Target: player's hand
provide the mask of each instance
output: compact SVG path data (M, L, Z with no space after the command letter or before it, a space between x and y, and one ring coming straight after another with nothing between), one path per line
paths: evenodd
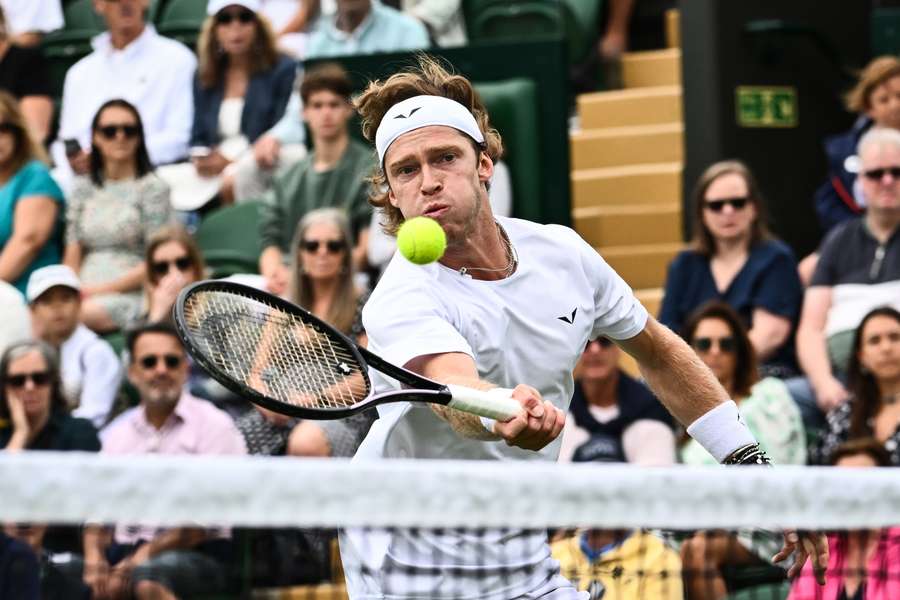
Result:
M536 451L541 449L558 437L562 430L565 420L565 413L548 401L544 401L537 390L527 385L518 385L513 391L512 397L522 405L523 411L517 416L506 422L496 422L494 426L494 433L502 437L508 445Z
M789 578L794 578L800 573L808 558L812 561L812 567L817 582L821 585L825 585L825 572L828 564L829 554L827 539L823 534L815 532L799 532L795 530L784 530L784 545L773 558L773 562L779 562L794 555L794 561L787 573Z
M827 379L813 386L816 397L816 401L821 410L826 414L835 408L843 404L849 397L849 393L840 381L830 375Z

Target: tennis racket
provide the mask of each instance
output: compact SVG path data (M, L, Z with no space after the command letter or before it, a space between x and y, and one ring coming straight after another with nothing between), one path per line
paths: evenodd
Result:
M251 287L224 281L203 281L188 286L180 292L174 308L176 330L190 355L208 374L235 393L277 413L308 419L333 419L346 417L380 404L392 402L425 402L434 403L502 421L508 420L521 411L521 404L512 398L510 389L477 390L461 386L441 384L390 363L354 343L338 330L296 305ZM402 389L373 394L367 367L373 368L407 386Z

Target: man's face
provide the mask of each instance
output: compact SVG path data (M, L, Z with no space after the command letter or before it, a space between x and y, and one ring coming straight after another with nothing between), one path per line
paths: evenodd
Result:
M105 21L110 32L141 28L144 24L144 16L149 4L149 0L93 0L94 9Z
M336 0L336 7L339 14L356 13L368 13L371 9L371 0Z
M477 153L470 138L453 128L445 126L427 126L402 135L393 142L385 155L384 167L390 189L389 198L392 205L401 211L405 219L420 216L428 216L438 221L446 232L449 246L460 244L473 229L480 211L487 205L486 185L493 172L493 162L484 152Z
M134 350L129 369L129 378L140 394L141 402L150 407L171 411L177 403L188 375L186 356L180 342L173 336L165 333L149 332L139 336L135 343Z
M327 139L333 139L347 133L347 123L353 114L353 108L346 98L327 90L320 90L310 94L303 108L303 118L308 124L314 138Z
M53 286L32 302L31 309L35 334L43 340L53 345L60 344L69 338L75 330L79 322L79 316L81 305L79 292L69 287L63 286Z
M862 186L868 208L879 211L900 211L900 179L890 172L900 168L900 148L887 144L883 145L871 144L865 148L860 157L861 161L861 170L860 175Z

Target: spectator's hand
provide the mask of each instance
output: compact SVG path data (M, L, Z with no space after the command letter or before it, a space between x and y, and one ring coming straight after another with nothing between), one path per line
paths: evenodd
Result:
M18 433L26 437L30 434L30 426L26 414L23 401L15 395L9 394L7 397L7 402L10 414L10 418L13 428L13 432Z
M849 393L840 381L830 375L827 379L817 384L813 384L814 391L816 396L816 401L821 410L826 414L835 408L843 404L849 397Z
M90 167L90 155L84 149L78 152L67 156L70 166L75 173L79 175L84 175L88 174Z
M83 575L83 582L92 590L92 598L95 600L104 600L111 597L110 594L109 583L110 571L109 564L104 560L86 561L84 566Z
M825 572L828 564L829 554L827 539L823 534L814 532L799 532L795 530L785 530L784 535L784 543L782 548L773 558L773 562L779 562L794 555L794 561L787 573L789 578L793 578L799 575L808 558L811 559L814 574L819 585L825 585Z
M523 410L519 415L508 421L504 422L497 421L494 426L494 433L502 437L508 445L536 451L541 449L554 440L561 433L565 420L565 414L548 401L544 401L538 391L530 386L518 385L513 391L512 397L522 405Z
M290 275L288 267L282 264L271 269L269 273L262 273L265 279L267 292L280 296L286 293Z
M217 150L213 150L209 155L193 158L192 161L199 175L206 177L211 177L218 176L231 162L226 158Z
M257 140L253 147L254 156L260 169L265 170L271 170L277 163L281 145L279 141L273 135L264 135Z
M174 304L178 294L188 282L182 272L175 270L170 270L168 274L161 278L157 284L150 292L150 309L147 314L151 321L161 320L167 318Z

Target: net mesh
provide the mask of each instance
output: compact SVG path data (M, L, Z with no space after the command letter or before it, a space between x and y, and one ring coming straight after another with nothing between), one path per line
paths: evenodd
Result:
M203 356L208 364L234 380L266 396L287 404L321 410L347 408L364 400L370 394L368 379L344 341L330 334L317 324L285 311L273 303L232 291L200 289L191 294L185 299L184 310L187 331L193 345Z
M426 461L351 462L337 459L292 459L281 457L111 456L70 453L23 453L0 455L0 518L9 533L27 539L30 530L47 523L54 534L74 531L80 549L83 536L115 532L100 564L52 547L43 549L47 572L57 573L57 585L87 585L99 572L109 585L118 572L123 587L133 591L144 581L163 582L181 597L348 598L347 583L363 598L636 598L798 598L819 598L837 580L849 599L856 590L865 590L860 598L894 598L900 583L900 484L893 469L801 468L643 468L611 465ZM789 582L784 565L772 565L768 559L781 547L783 527L825 532L832 551L828 588L818 588L810 571ZM153 536L175 532L177 542L135 567L116 571L115 562L133 550L142 530Z

